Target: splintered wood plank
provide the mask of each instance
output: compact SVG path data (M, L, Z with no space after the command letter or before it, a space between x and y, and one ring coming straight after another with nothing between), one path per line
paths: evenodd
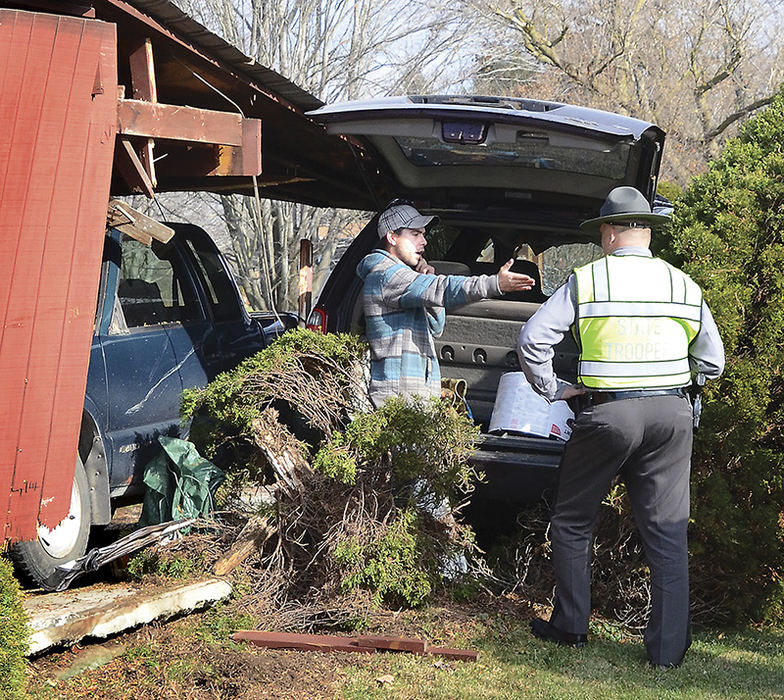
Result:
M224 576L234 570L254 552L259 550L275 531L275 526L264 516L255 516L246 523L230 551L216 562L213 569L214 575Z
M262 648L287 649L326 652L336 651L371 654L376 652L375 647L361 646L356 639L331 635L284 633L257 631L238 631L231 637L236 641L246 641Z
M125 202L112 199L109 203L107 215L107 226L112 227L135 238L146 245L151 245L153 239L166 243L174 236L174 229L153 219L134 209Z
M142 161L128 138L117 138L115 152L115 165L128 186L134 191L143 193L150 198L154 198L154 185Z

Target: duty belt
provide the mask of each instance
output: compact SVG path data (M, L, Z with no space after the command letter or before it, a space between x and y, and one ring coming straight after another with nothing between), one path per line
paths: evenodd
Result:
M620 400L658 396L665 396L669 395L686 396L686 387L678 387L680 388L641 390L613 391L596 391L588 393L587 395L591 405L599 405L607 402Z

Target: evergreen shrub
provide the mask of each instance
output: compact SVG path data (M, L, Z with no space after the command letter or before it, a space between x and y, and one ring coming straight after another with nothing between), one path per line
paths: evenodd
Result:
M263 512L276 522L277 537L271 537L261 561L265 579L285 581L285 590L276 597L281 606L288 595L326 600L333 616L336 598L344 598L347 617L357 617L356 600L366 613L366 602L416 606L427 600L447 567L461 566L463 550L473 547L473 533L455 519L456 502L471 490L475 473L468 463L479 431L452 401L392 398L374 412L368 400L367 344L351 333L326 335L294 329L232 371L219 376L203 390L187 392L183 406L184 419L199 416L205 420L192 438L202 452L229 474L228 485L238 493L247 481L275 481L275 465L266 465L260 444L259 422L264 422L263 445L287 446L291 459L308 463L295 469L297 485L275 490L275 504ZM279 414L284 420L269 419Z
M784 366L784 95L779 95L770 107L746 123L737 138L731 139L706 173L695 177L677 200L673 223L660 239L661 255L686 271L702 287L725 344L727 363L724 376L706 385L702 426L696 437L692 472L692 525L690 533L693 587L696 595L720 613L734 619L784 620L784 380L781 373Z
M0 555L0 697L10 700L20 700L25 697L26 675L26 666L25 655L29 647L27 621L22 605L19 584L14 576L12 564L5 556Z

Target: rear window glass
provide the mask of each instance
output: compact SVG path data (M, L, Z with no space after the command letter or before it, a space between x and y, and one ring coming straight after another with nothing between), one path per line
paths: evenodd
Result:
M128 328L170 323L179 323L195 320L199 315L199 310L192 293L184 294L182 276L175 261L166 255L167 247L155 244L148 246L124 234L121 241L122 248L117 295Z
M559 287L564 284L574 269L602 257L603 253L601 247L592 243L572 243L553 247L546 250L541 254L542 291L549 296Z
M548 133L517 131L516 142L472 143L451 143L442 141L437 138L413 137L395 137L396 141L409 162L418 167L456 165L503 166L544 169L602 177L618 180L625 176L631 145L623 142L604 144L602 150L550 143Z
M219 322L240 320L242 316L235 296L233 283L215 251L189 238L185 238L186 243L196 263L197 269L202 281L214 319Z
M425 255L427 259L432 259L436 260L445 258L452 245L460 233L460 229L438 222L427 230L427 245Z

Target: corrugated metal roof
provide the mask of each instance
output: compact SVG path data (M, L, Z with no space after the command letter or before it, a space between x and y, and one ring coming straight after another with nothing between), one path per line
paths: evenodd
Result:
M159 22L180 38L192 44L214 58L227 64L234 71L243 75L304 111L315 109L322 106L323 102L275 71L263 66L205 27L168 0L125 0L129 4Z

